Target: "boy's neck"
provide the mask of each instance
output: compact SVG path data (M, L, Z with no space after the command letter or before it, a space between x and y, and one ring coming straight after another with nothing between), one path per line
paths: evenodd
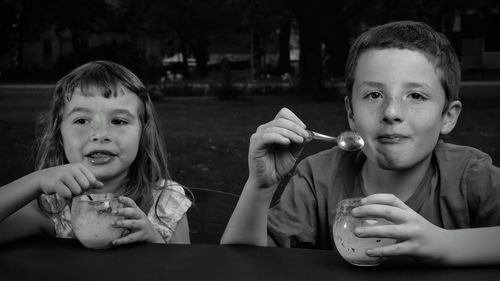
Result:
M404 170L388 170L382 169L374 163L367 159L364 164L362 170L362 178L365 192L369 195L377 193L390 193L394 195L404 202L411 197L418 187L425 175L431 164L432 155L431 155L412 168Z

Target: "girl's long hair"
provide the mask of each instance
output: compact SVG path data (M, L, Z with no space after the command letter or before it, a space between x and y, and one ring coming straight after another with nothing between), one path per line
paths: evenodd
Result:
M90 95L88 88L96 89L105 98L115 97L120 94L119 87L124 87L137 95L141 102L139 113L142 130L137 155L130 168L126 183L116 192L122 195L132 198L141 209L147 214L153 203L153 189L160 189L159 183L170 180L167 165L166 150L164 138L159 127L158 117L145 86L136 75L126 68L118 64L107 61L93 61L76 68L57 82L53 95L51 107L40 120L35 156L35 165L37 170L69 163L65 156L61 133L61 126L65 104L70 101L75 90L79 89L85 95Z

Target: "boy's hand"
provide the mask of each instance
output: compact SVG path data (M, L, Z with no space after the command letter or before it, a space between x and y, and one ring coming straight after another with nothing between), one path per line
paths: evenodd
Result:
M273 120L258 127L256 132L251 136L248 159L249 163L249 178L253 180L260 187L270 187L278 183L293 167L302 148L301 145L308 136L305 124L292 112L286 108L282 108Z
M154 243L164 243L162 236L156 231L144 212L138 207L133 199L120 195L119 200L125 207L117 209L115 215L121 216L125 219L114 221L113 227L127 228L130 231L127 235L113 241L112 244L116 246L136 242L144 241Z
M87 190L94 188L103 188L103 183L97 180L91 171L81 163L75 163L73 164L69 164L43 169L35 172L41 192L47 194L56 194L56 193L65 198L69 198L75 195L78 195Z
M371 249L367 250L367 256L397 256L401 255L410 256L426 261L439 263L445 258L446 250L442 246L446 238L446 230L435 226L413 210L392 194L375 194L362 199L363 206L353 209L353 215L357 217L371 216L384 218L394 223L393 225L383 225L367 227L359 227L355 229L355 234L359 237L371 237L392 238L397 240L396 244Z

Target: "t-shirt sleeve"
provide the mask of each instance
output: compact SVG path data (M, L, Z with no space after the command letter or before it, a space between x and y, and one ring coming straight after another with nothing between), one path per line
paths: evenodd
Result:
M186 196L183 187L177 183L169 180L163 190L159 190L154 193L154 203L148 213L148 217L154 227L162 236L165 242L169 242L175 232L176 227L178 223L186 213L192 203Z
M466 177L469 201L472 208L472 227L479 227L500 226L500 169L492 164L492 159L488 156L484 156L471 161Z
M302 161L298 166L294 174L290 179L283 192L278 202L269 210L268 219L268 242L269 246L288 247L314 248L317 229L317 220L316 202L310 178L310 167Z
M44 213L46 213L50 219L53 224L56 237L61 238L75 238L72 228L71 219L70 208L67 201L63 198L56 194L51 195L41 194L39 202Z

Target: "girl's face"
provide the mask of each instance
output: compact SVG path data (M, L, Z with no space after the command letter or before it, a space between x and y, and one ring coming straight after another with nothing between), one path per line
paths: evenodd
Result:
M418 52L405 49L383 49L381 50L367 50L360 56L355 72L355 79L352 91L352 103L346 102L350 127L362 136L365 141L364 153L368 160L367 164L371 163L382 169L398 170L412 168L430 157L441 133L446 134L452 130L460 112L461 104L457 101L451 102L447 111L443 115L443 109L445 102L445 93L434 66L425 56Z
M84 96L79 89L75 91L70 101L65 105L61 127L61 131L65 154L70 163L82 163L92 171L98 180L105 182L119 184L126 178L130 167L137 155L141 133L141 123L139 117L140 100L134 93L123 87L118 87L118 93L116 97L104 98L97 89L93 88L87 90L94 94Z

